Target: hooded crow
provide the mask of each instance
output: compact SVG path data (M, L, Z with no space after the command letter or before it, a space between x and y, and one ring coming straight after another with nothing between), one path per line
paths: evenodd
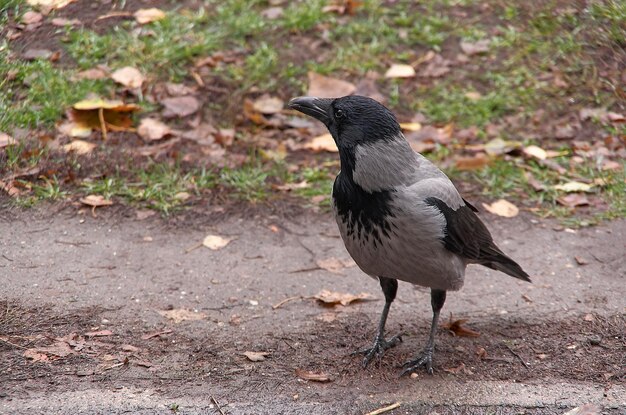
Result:
M396 296L399 280L430 288L433 317L427 345L418 356L404 365L403 375L424 367L431 374L435 333L440 313L449 290L459 290L463 285L466 266L471 263L480 264L525 281L530 281L528 274L495 245L487 228L476 214L477 210L463 199L449 178L431 162L411 148L402 133L399 124L391 111L373 99L355 95L333 99L309 97L299 97L291 100L289 106L324 123L331 134L339 150L341 169L335 180L332 192L333 208L342 239L348 251L363 272L379 280L385 298L385 302L373 346L357 352L365 355L363 366L367 366L374 356L381 357L387 349L402 341L399 335L386 340L383 335L390 306Z

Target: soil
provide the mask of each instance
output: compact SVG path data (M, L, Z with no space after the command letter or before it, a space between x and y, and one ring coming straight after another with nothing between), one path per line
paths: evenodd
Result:
M365 370L352 351L371 343L384 298L376 282L351 265L332 273L316 265L325 259L349 260L330 215L291 217L261 216L251 219L225 215L214 221L188 216L186 223L152 218L140 221L121 211L82 212L69 207L51 216L46 212L4 211L0 227L0 272L3 288L0 313L0 413L163 413L176 404L181 413L220 413L218 407L225 413L364 413L401 401L400 407L387 413L559 413L584 404L593 404L607 413L623 413L626 403L624 288L626 220L574 231L526 216L512 219L485 218L501 247L523 265L534 279L531 285L481 267L469 267L465 288L449 295L436 341L435 374L399 378L400 365L418 352L425 341L431 317L427 290L402 283L388 321L388 334L403 333L403 342ZM369 293L373 300L326 308L312 297L324 289L349 294ZM449 320L467 319L464 326L481 334L477 337L456 337L442 326ZM217 252L197 246L208 233L235 239ZM177 323L160 313L182 309L199 318ZM296 369L325 375L330 381L322 383L300 379ZM249 351L267 353L264 361L252 362L242 354Z

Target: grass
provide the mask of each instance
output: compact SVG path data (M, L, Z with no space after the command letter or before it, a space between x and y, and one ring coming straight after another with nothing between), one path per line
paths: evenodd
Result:
M454 61L460 40L472 42L485 39L491 41L488 55L472 57L470 65L452 64L450 72L441 78L401 80L379 79L376 84L394 110L405 115L421 112L437 127L453 123L456 129L477 126L479 139L485 139L487 127L515 114L529 115L544 109L556 117L583 107L619 107L618 85L605 89L597 64L606 58L597 55L609 48L617 53L624 48L626 36L626 4L617 0L596 1L581 11L561 7L555 2L505 3L493 1L455 0L398 1L391 4L375 0L364 0L353 16L325 12L326 0L284 2L282 15L272 20L262 15L269 3L261 0L208 0L196 11L177 6L168 12L165 19L142 26L128 19L105 31L67 27L60 38L71 62L62 66L45 60L25 61L19 59L5 40L0 45L0 131L9 132L21 128L51 131L69 106L92 92L108 97L120 92L111 80L75 80L78 71L101 65L114 69L132 65L148 75L147 85L165 81L193 83L194 61L218 53L229 57L202 73L206 83L222 85L229 91L221 100L206 99L205 108L225 127L233 126L233 104L249 94L266 92L286 98L306 91L306 74L309 70L358 82L370 71L382 74L392 62L412 63L432 50ZM192 198L220 188L234 200L255 204L273 200L276 184L307 182L307 187L292 190L292 194L308 199L328 194L337 165L320 163L298 169L288 168L288 161L264 161L251 151L246 162L238 168L191 168L171 161L145 161L131 169L124 168L82 181L78 192L100 194L109 198L170 213L186 205ZM458 176L481 184L485 196L510 198L539 204L546 209L542 214L564 217L573 214L555 202L561 194L550 189L563 178L541 165L517 159L497 162L478 172ZM50 160L53 156L40 144L21 144L0 150L0 171L18 171ZM33 181L31 195L22 200L26 203L70 197L73 191L60 174L47 174ZM625 216L626 188L619 172L600 193L608 208L597 214L602 218ZM0 25L28 10L22 0L0 0ZM606 174L584 163L568 173L572 177L596 178ZM600 125L604 133L618 136L626 134L626 126ZM452 156L452 149L440 145L432 156L440 161ZM536 192L528 182L528 173L547 185L546 191ZM503 138L516 137L524 132L502 129ZM555 85L551 78L557 71L567 86ZM158 103L141 102L147 112L158 109ZM569 168L569 157L557 161Z

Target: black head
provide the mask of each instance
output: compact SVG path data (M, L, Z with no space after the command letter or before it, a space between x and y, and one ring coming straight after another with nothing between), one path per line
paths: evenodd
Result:
M393 113L377 101L367 97L354 95L334 99L309 97L300 97L292 99L288 106L315 118L324 123L333 137L340 151L344 150L353 149L356 145L369 143L381 140L389 140L396 139L401 132L400 127Z

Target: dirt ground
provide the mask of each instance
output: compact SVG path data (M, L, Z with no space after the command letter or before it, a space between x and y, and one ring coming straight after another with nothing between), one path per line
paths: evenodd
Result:
M66 207L55 214L7 211L0 213L0 278L0 413L133 413L230 414L365 413L397 402L401 405L387 414L422 413L426 414L489 413L561 414L584 403L597 406L597 413L626 413L625 332L626 220L574 231L529 216L498 220L483 214L500 246L520 262L534 279L531 285L481 267L470 267L463 291L449 294L442 321L467 319L466 327L481 334L477 337L456 337L440 326L435 357L435 374L399 378L399 365L420 350L426 338L430 317L428 291L401 283L398 298L392 308L388 325L389 334L404 333L403 342L365 370L350 352L371 342L383 300L378 284L351 266L330 215L250 218L224 217L217 221L192 213L167 222L154 217L139 221L132 210L99 211L96 218ZM327 308L311 297L324 289L349 294L370 293L372 300ZM234 239L226 247L215 251L196 246L210 233ZM324 374L330 380L323 383L300 379L295 370ZM252 362L243 352L266 352L265 361ZM339 264L334 273L319 267ZM171 318L176 316L189 318L178 323Z

